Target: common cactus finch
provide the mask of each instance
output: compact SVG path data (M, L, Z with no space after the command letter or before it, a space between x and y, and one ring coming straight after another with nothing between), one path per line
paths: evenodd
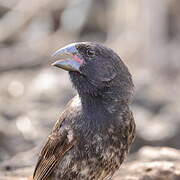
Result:
M77 91L77 95L69 102L65 110L61 115L59 119L56 123L41 152L36 166L34 172L33 180L99 180L110 179L116 170L118 170L126 156L133 141L135 134L135 125L132 113L129 108L129 106L133 92L133 84L131 76L128 69L117 54L110 49L100 44L88 42L81 42L68 45L56 51L52 56L57 60L52 65L65 70L69 71L70 78L74 86Z

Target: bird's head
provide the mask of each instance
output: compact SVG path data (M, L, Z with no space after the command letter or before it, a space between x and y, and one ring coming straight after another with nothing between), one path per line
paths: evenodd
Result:
M58 50L53 54L53 58L57 59L52 65L63 69L69 71L70 76L74 86L78 90L79 94L88 94L94 96L103 94L103 92L108 92L108 89L116 88L117 94L121 93L122 96L126 91L128 94L132 94L133 85L130 74L127 68L121 60L117 54L110 49L100 44L88 42L81 42L79 43L73 43L66 46Z

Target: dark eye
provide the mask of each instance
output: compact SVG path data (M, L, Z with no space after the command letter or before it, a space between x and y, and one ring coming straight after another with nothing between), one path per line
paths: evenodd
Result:
M94 57L95 55L95 51L91 49L88 49L87 51L87 55L91 57Z

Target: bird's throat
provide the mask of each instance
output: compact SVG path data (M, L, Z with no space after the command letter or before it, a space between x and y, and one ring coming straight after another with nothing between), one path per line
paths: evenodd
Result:
M127 104L122 101L118 101L114 99L109 98L98 95L99 96L86 95L85 96L81 96L81 102L83 111L87 113L87 114L91 114L91 116L95 115L97 118L97 114L102 114L106 116L111 116L119 113Z

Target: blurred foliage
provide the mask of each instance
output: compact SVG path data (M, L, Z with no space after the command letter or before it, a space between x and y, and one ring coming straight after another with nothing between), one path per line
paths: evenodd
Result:
M143 145L169 146L180 148L180 98L180 50L180 0L128 0L115 0L111 1L105 0L60 0L56 1L44 0L0 0L0 113L0 161L11 158L16 153L30 149L42 143L48 135L53 125L66 103L75 93L70 84L67 73L53 68L49 66L51 61L50 56L53 51L69 43L79 41L94 41L103 43L116 51L128 66L133 76L135 87L135 96L132 107L137 125L137 137L132 149L132 151L136 151Z

